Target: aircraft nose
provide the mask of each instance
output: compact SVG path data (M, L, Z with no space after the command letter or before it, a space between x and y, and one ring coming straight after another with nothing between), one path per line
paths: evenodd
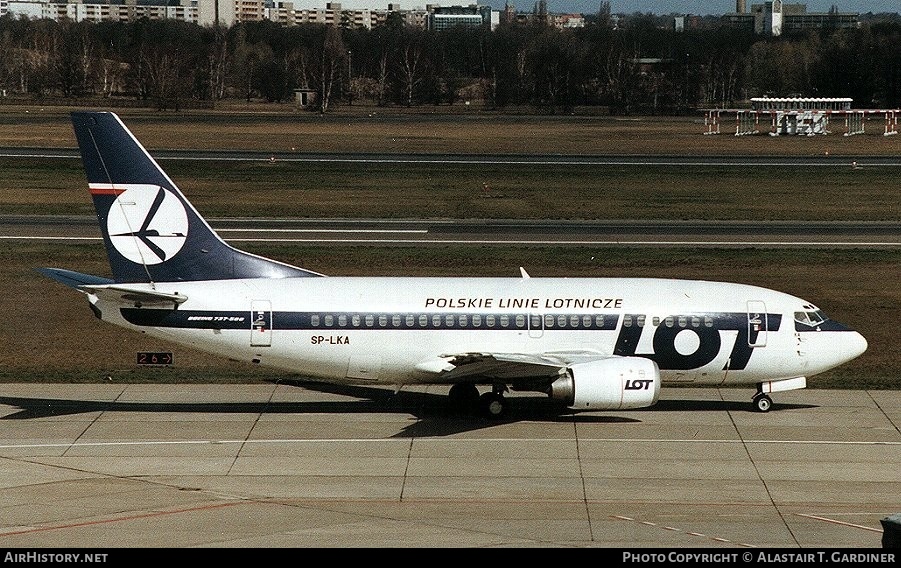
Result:
M845 347L849 360L853 359L863 354L868 349L868 342L859 332L850 332L851 336L845 343Z
M868 349L868 342L861 334L855 331L849 330L841 333L837 341L830 342L831 348L834 352L838 365L852 360L863 354Z
M844 327L833 332L815 332L805 339L804 343L807 347L807 359L805 370L808 374L816 374L844 364L856 358L864 353L868 347L868 341L859 333Z

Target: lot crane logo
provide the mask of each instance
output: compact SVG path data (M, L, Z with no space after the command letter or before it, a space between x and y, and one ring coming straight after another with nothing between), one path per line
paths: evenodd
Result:
M135 263L149 265L158 264L170 259L180 251L186 241L189 223L184 206L175 194L157 185L130 184L125 186L117 186L117 196L110 209L107 222L107 230L113 246L126 258Z

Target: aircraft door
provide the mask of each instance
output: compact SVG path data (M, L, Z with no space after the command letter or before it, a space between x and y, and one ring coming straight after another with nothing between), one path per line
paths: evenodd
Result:
M271 302L267 300L253 300L251 307L251 329L250 346L271 346L272 322L272 317Z
M765 302L752 300L747 302L748 334L748 344L752 347L765 347L767 342L768 322Z
M381 370L382 362L381 355L374 354L374 350L356 351L352 351L349 358L346 374L346 378L351 379L360 379L368 381L374 381L378 380Z

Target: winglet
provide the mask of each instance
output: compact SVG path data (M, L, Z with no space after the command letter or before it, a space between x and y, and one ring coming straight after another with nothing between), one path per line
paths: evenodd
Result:
M529 275L523 267L520 267L521 275L523 279L527 279L531 277Z

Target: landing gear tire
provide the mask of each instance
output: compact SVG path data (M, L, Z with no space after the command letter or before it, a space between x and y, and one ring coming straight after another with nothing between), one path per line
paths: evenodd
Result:
M471 383L459 383L452 385L448 393L449 401L451 408L456 411L463 412L471 411L475 409L479 400L479 392L477 387Z
M491 419L500 419L507 412L507 403L502 394L494 392L490 392L480 395L479 403L482 413L487 417Z
M764 413L769 411L772 407L773 402L771 398L765 394L759 393L753 397L753 402L754 408L756 411Z

